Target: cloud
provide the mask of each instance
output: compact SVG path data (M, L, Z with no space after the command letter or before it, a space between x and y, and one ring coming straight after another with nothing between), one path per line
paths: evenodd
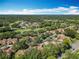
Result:
M29 9L17 10L6 10L0 11L0 14L20 14L29 15L42 14L79 14L79 7L73 6L69 6L71 7L66 8L68 7L60 7L47 9Z
M79 8L75 6L70 6L71 9Z

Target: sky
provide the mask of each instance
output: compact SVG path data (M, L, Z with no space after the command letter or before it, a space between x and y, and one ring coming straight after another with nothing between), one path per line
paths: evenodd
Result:
M67 15L72 14L74 14L72 15L77 14L78 16L79 12L79 0L0 0L0 14L19 14L30 15L43 14L41 15L46 14L50 14L54 15L55 13L55 15L62 14L66 15L69 14Z

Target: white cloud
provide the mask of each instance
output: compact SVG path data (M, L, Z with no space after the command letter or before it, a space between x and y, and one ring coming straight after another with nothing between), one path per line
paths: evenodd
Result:
M48 9L29 9L17 10L8 10L0 11L0 14L29 14L27 15L36 14L79 14L79 7L74 6L70 6L69 8L64 7L60 7Z
M79 8L75 6L70 6L71 9Z

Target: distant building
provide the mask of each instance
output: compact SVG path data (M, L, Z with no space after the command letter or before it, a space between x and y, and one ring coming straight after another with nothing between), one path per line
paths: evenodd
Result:
M58 41L63 41L65 39L65 35L63 34L58 34L57 37Z
M1 51L2 49L2 52L7 53L5 54L9 55L13 52L12 45L6 45L8 46L4 46L0 48Z
M11 38L6 39L0 40L0 45L11 45L17 43L18 39L16 38L11 39L13 38Z

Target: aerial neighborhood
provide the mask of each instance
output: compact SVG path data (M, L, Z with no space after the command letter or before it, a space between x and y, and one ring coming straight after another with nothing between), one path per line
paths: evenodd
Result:
M56 16L58 15L54 16L55 15L47 16L40 16L42 15L37 16L33 15L35 16L18 15L6 15L4 16L0 16L0 59L79 59L79 16L75 15L70 16L64 15Z

